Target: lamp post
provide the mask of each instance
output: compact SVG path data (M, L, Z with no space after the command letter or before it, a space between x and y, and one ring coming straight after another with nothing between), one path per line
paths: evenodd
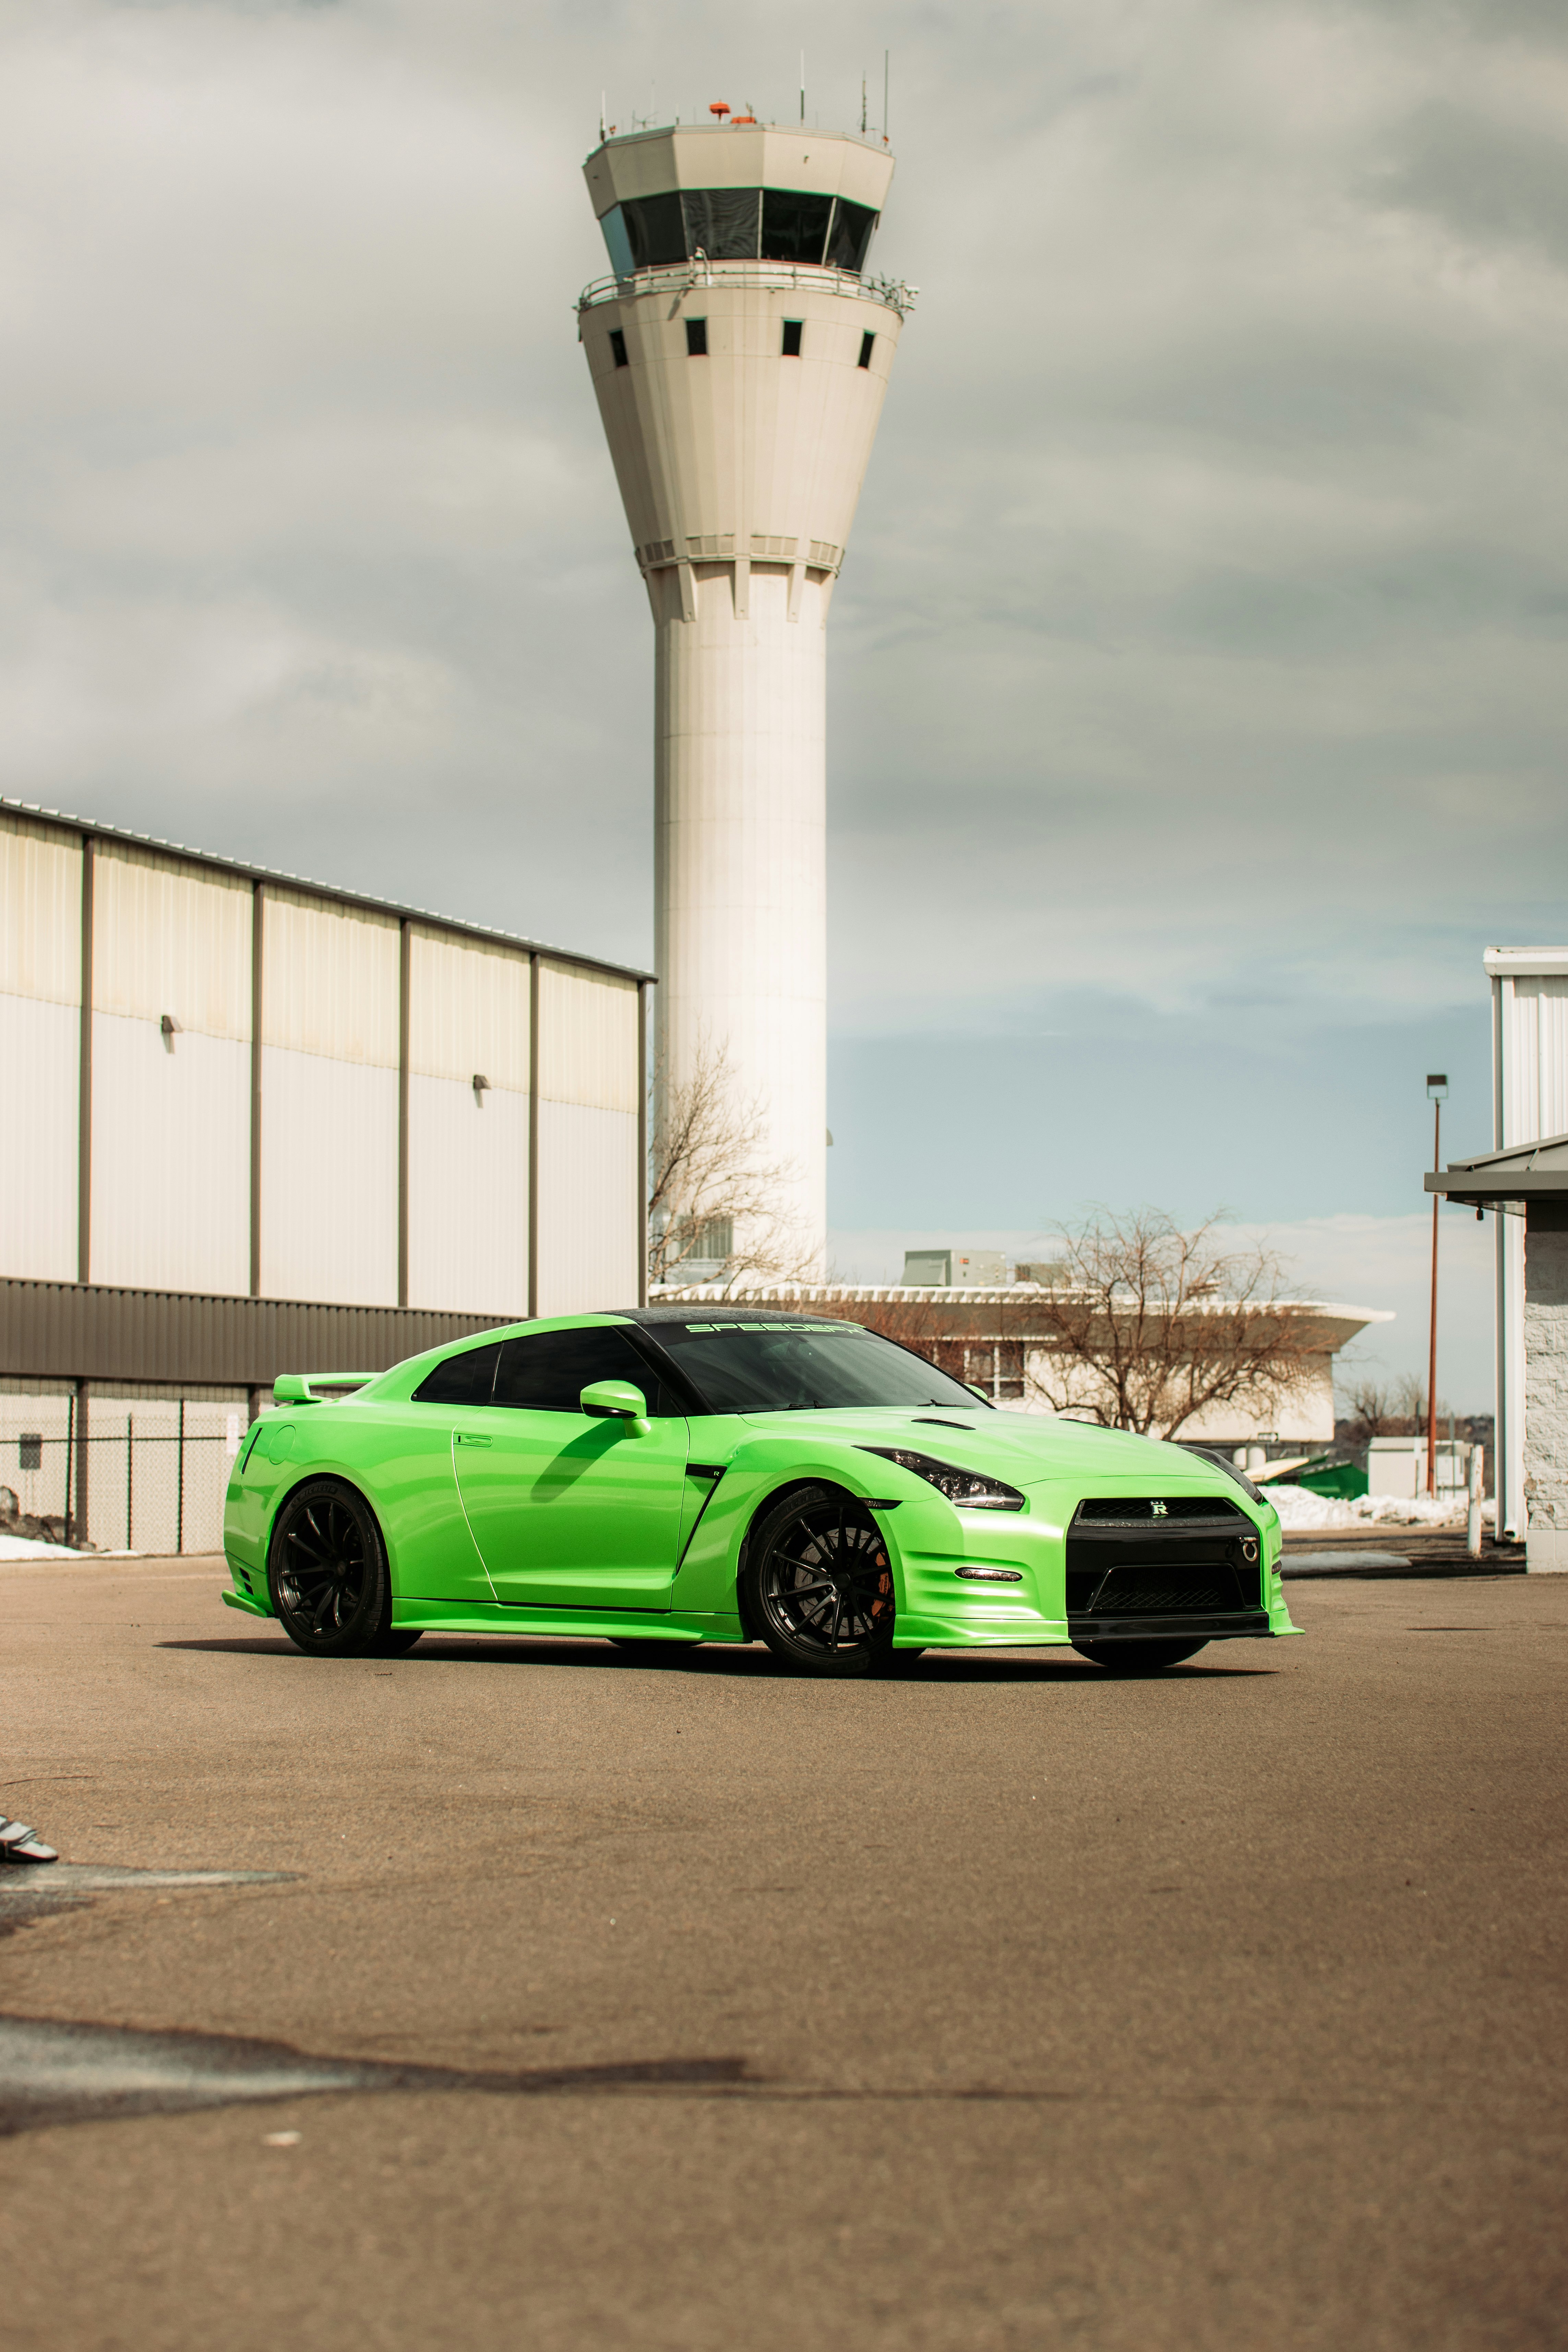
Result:
M1439 1195L1434 1192L1431 1258L1431 1302L1428 1384L1426 1491L1429 1496L1436 1494L1437 1291L1438 1212ZM1427 1074L1426 1093L1434 1107L1434 1173L1440 1173L1440 1129L1441 1107L1448 1093L1447 1074Z

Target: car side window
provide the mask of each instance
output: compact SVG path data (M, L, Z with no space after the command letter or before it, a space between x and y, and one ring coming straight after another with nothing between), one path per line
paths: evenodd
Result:
M629 1381L642 1391L653 1415L679 1413L681 1407L656 1391L663 1387L618 1328L602 1325L510 1338L501 1344L500 1367L491 1401L497 1407L579 1412L581 1391L593 1382L611 1379Z
M442 1360L414 1392L412 1401L450 1406L488 1406L491 1402L497 1368L502 1350L500 1342L467 1350Z

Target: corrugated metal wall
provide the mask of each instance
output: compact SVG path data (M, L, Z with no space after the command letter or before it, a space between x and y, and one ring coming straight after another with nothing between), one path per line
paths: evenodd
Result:
M635 983L590 974L542 959L539 970L539 1254L537 1312L546 1315L635 1303L638 1296L638 991Z
M1568 974L1515 974L1505 1000L1505 1043L1502 1147L1568 1133Z
M398 1298L398 1157L400 1029L400 926L396 920L295 892L268 888L263 909L260 1288L264 1297L391 1306Z
M165 856L106 843L95 851L93 881L92 1200L89 1270L93 1280L113 1285L209 1292L247 1291L249 1270L249 1128L252 891L243 881ZM160 1026L165 1015L176 1025L167 1035Z
M77 1274L81 855L79 837L0 813L0 1080L8 1147L0 1197L0 1264L18 1276L70 1280Z
M135 1378L154 1336L135 1301L188 1292L208 1320L225 1297L419 1311L483 1322L637 1299L641 1251L640 1000L637 979L240 868L195 854L89 830L90 858L68 824L0 810L0 1044L14 1151L0 1194L0 1282L94 1285L113 1299L121 1377ZM90 969L87 1215L80 1214L83 963ZM180 1322L178 1366L160 1356L161 1378L196 1380L195 1324ZM109 1376L63 1355L58 1377ZM0 1374L25 1369L0 1351Z
M1492 960L1494 999L1494 1147L1500 1149L1568 1133L1568 975L1560 969L1532 971L1527 967L1531 950L1500 950ZM1500 1214L1496 1218L1498 1308L1497 1493L1499 1531L1522 1537L1528 1518L1524 1483L1525 1356L1523 1328L1525 1226L1523 1218ZM1548 961L1561 966L1563 950L1548 951Z
M503 1318L357 1307L346 1307L239 1297L207 1297L93 1286L0 1280L0 1358L13 1375L248 1387L268 1386L279 1371L378 1370Z
M528 1304L530 1100L531 960L526 953L413 928L409 951L408 1220L408 1304L523 1316Z

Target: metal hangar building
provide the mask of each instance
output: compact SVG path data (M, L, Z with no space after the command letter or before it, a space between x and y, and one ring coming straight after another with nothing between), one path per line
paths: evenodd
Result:
M112 1544L136 1536L136 1447L172 1439L175 1407L186 1445L237 1433L279 1370L375 1370L471 1328L641 1299L644 1289L644 995L649 974L25 804L0 799L0 1064L6 1075L8 1151L0 1209L0 1483L29 1514L64 1517ZM170 1541L174 1523L146 1473L142 1515L152 1540Z

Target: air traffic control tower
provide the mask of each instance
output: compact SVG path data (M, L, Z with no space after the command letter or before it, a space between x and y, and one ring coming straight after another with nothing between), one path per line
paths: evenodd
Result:
M826 909L825 629L910 292L866 276L867 255L894 168L883 141L763 124L717 110L714 123L605 138L584 169L614 271L580 298L580 330L655 625L657 1066L666 1092L689 1079L700 1056L726 1048L737 1096L765 1117L764 1164L792 1171L783 1211L805 1256L819 1265L826 1237Z

